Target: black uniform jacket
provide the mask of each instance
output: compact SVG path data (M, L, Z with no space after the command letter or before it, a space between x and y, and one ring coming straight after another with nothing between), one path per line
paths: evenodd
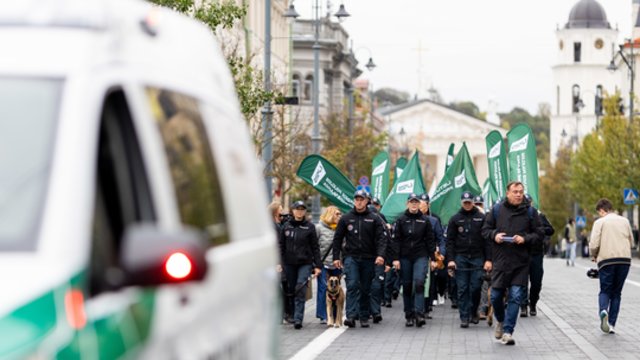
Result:
M544 236L541 224L537 211L530 211L528 203L524 202L518 205L512 205L506 199L495 206L499 207L487 213L482 232L483 236L491 243L491 250L486 259L493 262L492 281L492 287L504 288L514 285L527 286L530 258L530 248L537 246ZM495 242L495 235L502 232L509 236L519 235L525 238L525 243L520 245L507 242L499 244Z
M447 262L455 260L456 255L463 255L469 257L486 259L486 254L491 251L490 245L482 235L482 229L485 219L485 215L474 206L469 212L462 208L450 218L447 229L446 252Z
M306 220L301 221L289 220L282 227L280 231L279 242L280 254L284 264L295 265L312 264L319 269L322 265L319 250L319 245L315 226L310 222Z
M357 212L355 208L342 216L337 225L333 240L333 260L342 259L341 255L345 257L350 256L365 258L374 258L378 256L385 258L387 244L384 225L381 217L377 214L372 213L368 208L361 212Z
M401 258L415 259L421 257L428 257L435 262L435 251L436 247L435 234L430 221L427 216L418 211L415 215L406 210L404 214L397 218L393 230L391 244L390 254L393 260L398 260Z

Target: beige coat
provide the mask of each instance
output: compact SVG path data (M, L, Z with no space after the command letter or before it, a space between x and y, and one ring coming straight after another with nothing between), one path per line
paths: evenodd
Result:
M631 248L633 245L633 237L631 228L628 219L614 213L609 213L596 221L593 227L589 243L589 248L592 256L595 257L599 268L612 264L630 264L631 254Z

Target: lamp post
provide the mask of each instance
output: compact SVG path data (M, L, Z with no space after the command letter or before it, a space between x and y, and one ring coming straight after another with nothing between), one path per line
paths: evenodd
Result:
M358 75L357 67L355 63L351 70L350 79L351 85L347 88L348 102L347 129L348 136L350 139L353 133L354 103L354 88L353 83L354 77ZM372 59L372 57L370 56L368 61L365 66L370 73L376 66ZM350 162L348 166L348 173L350 178L354 179L355 177L353 165L353 162ZM357 50L352 52L355 59L355 53L361 49L365 49L371 54L370 50L367 48L358 48Z
M618 67L615 63L615 58L619 55L623 62L627 67L629 71L630 86L629 91L629 126L631 126L633 122L634 110L634 93L635 71L635 64L634 49L635 43L633 39L625 39L625 44L629 44L630 52L628 58L623 52L625 45L620 45L618 50L611 60L607 69L612 72L616 71ZM628 220L632 227L634 226L633 205L631 205L628 210Z
M319 76L320 72L319 57L319 51L321 47L319 40L320 24L321 20L319 14L319 0L315 0L314 13L314 43L312 47L313 51L314 74L313 83L313 115L312 152L319 155L320 149L320 141L321 139L319 131ZM312 207L312 220L315 224L319 221L320 211L320 200L319 193L313 196ZM333 15L341 19L350 16L346 11L344 5L341 4L338 11ZM292 3L284 16L288 18L296 18L300 15L295 11L295 7Z
M265 166L265 175L266 187L269 201L272 201L272 179L271 175L272 169L272 117L273 113L270 99L267 99L261 111L262 117L263 144L262 155ZM271 91L271 4L271 0L265 0L265 35L264 58L264 89L267 96Z

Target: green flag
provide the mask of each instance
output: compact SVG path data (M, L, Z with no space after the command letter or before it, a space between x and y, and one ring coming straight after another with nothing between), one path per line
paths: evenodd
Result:
M475 173L474 168L465 143L464 142L462 147L440 182L431 200L430 209L441 218L443 226L446 226L451 216L455 214L461 208L461 196L464 191L469 191L476 195L481 194L481 189L478 183Z
M327 160L320 156L314 154L306 157L301 163L297 171L297 176L312 186L329 200L333 204L345 212L350 211L353 207L353 195L356 189L349 179Z
M390 160L389 155L387 151L382 151L375 156L372 162L371 188L373 197L377 197L381 202L382 206L389 192Z
M396 164L394 171L394 179L393 183L395 186L395 184L401 175L408 162L408 161L405 157L401 157L397 159Z
M500 199L505 196L506 188L508 181L508 172L505 147L502 135L496 130L492 130L486 137L487 156L489 168L489 178L493 187L497 194L497 198Z
M409 194L413 193L420 194L425 192L425 187L423 181L419 158L417 150L395 183L382 208L381 212L386 218L389 223L392 223L397 217L403 213L406 208L406 202Z
M530 194L536 206L539 206L538 171L538 166L535 139L531 130L527 124L521 123L508 132L507 136L509 147L509 168L510 180L517 180L523 183L525 193Z
M488 178L487 178L483 186L482 191L482 195L484 199L485 208L488 212L491 207L492 207L496 200L500 199L497 195L497 193L490 179Z
M445 168L445 173L453 162L454 160L454 147L455 147L454 143L451 143L449 147L446 159Z

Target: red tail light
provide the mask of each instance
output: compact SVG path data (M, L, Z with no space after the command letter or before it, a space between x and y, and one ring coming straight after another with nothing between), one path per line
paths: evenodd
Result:
M165 263L165 270L168 275L172 278L177 280L181 280L187 278L191 274L193 270L193 266L191 261L188 256L181 252L173 252L167 259Z
M86 314L84 308L84 298L83 294L80 290L71 288L65 294L64 301L67 320L70 326L75 329L81 329L85 326L87 321Z

